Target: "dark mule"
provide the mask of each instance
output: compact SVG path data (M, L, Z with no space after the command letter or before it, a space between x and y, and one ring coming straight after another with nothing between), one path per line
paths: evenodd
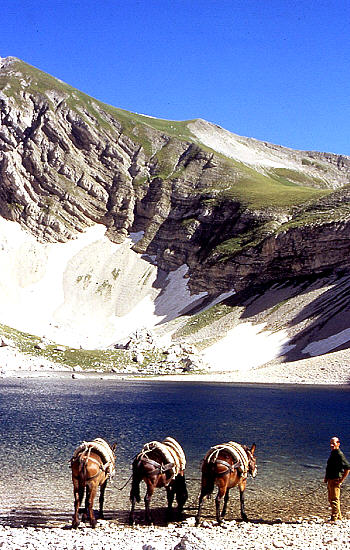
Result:
M129 524L133 526L134 520L134 512L136 502L140 502L140 484L143 480L146 485L146 493L144 498L145 506L145 518L147 523L152 523L152 517L150 507L150 502L155 489L165 487L167 494L167 519L171 519L173 501L175 496L178 505L177 510L180 517L182 513L184 505L188 497L184 472L186 460L181 446L172 438L167 438L161 443L154 441L145 445L142 450L135 458L132 465L132 485L130 493L131 507L129 518Z
M83 500L85 487L86 489L85 507L83 515L83 522L88 517L92 528L95 528L97 522L93 510L93 503L99 486L100 487L99 508L99 518L103 520L103 507L105 490L109 477L113 476L115 469L115 453L116 443L111 447L107 442L99 438L91 442L84 443L76 449L71 460L72 478L73 483L75 511L73 516L72 527L77 528L79 524L79 508Z
M252 445L251 449L244 445L240 445L232 442L223 445L219 445L210 449L203 461L202 466L202 477L198 511L196 518L196 525L199 525L203 499L212 493L216 484L218 487L218 492L216 498L216 514L217 522L220 524L226 513L229 496L229 490L235 486L239 486L241 516L244 521L248 521L244 506L244 494L248 473L254 478L257 474L256 457L254 456L256 445ZM224 496L224 505L221 515L220 510L221 501Z

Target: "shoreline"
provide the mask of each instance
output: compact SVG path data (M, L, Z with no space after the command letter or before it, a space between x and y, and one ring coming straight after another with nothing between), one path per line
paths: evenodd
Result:
M94 371L90 371L80 372L78 376L73 377L71 372L57 370L52 372L47 370L37 371L31 371L19 370L17 371L9 371L4 375L0 375L0 380L42 379L71 380L73 384L75 380L84 381L93 380L118 382L130 382L134 381L143 382L171 382L175 383L179 382L211 384L229 384L245 386L260 386L265 387L274 386L289 386L293 387L298 386L343 388L344 389L350 388L350 382L346 381L310 380L303 379L302 381L298 381L279 377L267 379L253 376L248 377L234 376L228 376L221 373L216 373L159 375L155 376L147 375L142 376L138 375L101 373Z
M350 382L350 348L312 357L287 361L285 357L281 356L258 366L249 368L233 369L214 370L214 366L209 364L206 369L199 371L193 370L185 373L179 372L164 374L157 373L149 374L135 373L111 370L83 370L79 367L67 367L44 358L28 355L21 352L14 346L1 344L0 349L0 379L12 378L39 377L55 378L60 377L69 377L73 379L81 379L89 377L95 377L100 379L123 380L152 380L192 382L259 384L326 385L341 385L348 386Z
M333 373L333 377L326 375L320 376L319 374L302 371L296 372L286 372L285 364L281 363L271 367L263 367L242 372L238 371L210 372L154 375L107 372L100 372L96 370L75 372L71 369L49 368L27 369L23 368L15 369L10 369L0 372L0 380L37 378L54 379L63 379L72 380L72 384L76 380L86 380L121 381L176 382L223 384L270 386L282 385L299 386L327 386L349 388L350 384L350 368L339 373Z
M350 382L350 350L342 350L327 354L294 361L285 362L283 356L257 367L248 369L215 371L209 367L206 371L170 374L143 375L139 373L117 372L109 372L96 370L86 371L63 366L43 359L25 355L14 348L9 346L0 348L0 379L13 378L28 378L41 377L52 378L65 377L74 379L95 378L109 380L137 380L223 383L250 384L271 384L349 386Z

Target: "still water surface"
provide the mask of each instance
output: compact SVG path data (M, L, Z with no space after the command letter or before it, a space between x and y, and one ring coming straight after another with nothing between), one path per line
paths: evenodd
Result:
M107 518L123 523L127 520L129 485L119 490L129 478L131 461L145 442L156 439L161 440L168 435L176 438L184 448L187 458L187 476L190 496L186 512L194 516L200 485L200 461L210 446L232 440L250 445L255 442L257 446L258 474L256 480L248 479L246 495L246 511L251 519L289 519L303 516L328 516L326 492L323 482L324 467L329 454L329 439L333 434L340 437L345 454L350 458L350 389L346 387L264 386L224 384L83 379L2 379L0 383L0 457L1 465L0 488L0 523L15 525L69 523L73 507L69 460L75 448L81 441L102 437L117 444L117 476L106 492L105 508ZM239 502L238 489L231 490L229 519L239 518ZM159 489L152 503L156 509L165 506L165 491ZM350 503L349 481L343 488L342 502L345 515ZM204 506L204 517L214 518L214 500Z

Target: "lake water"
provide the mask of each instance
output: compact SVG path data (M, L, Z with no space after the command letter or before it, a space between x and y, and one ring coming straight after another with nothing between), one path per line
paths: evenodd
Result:
M223 384L85 379L43 379L0 379L0 447L1 465L0 488L0 523L14 525L70 523L73 509L73 500L69 461L74 450L81 441L102 437L117 444L117 476L106 492L105 507L107 519L123 523L127 521L130 484L119 490L129 477L133 458L147 441L160 440L169 435L177 439L184 449L187 457L187 477L190 496L185 514L194 515L200 488L200 461L210 446L231 440L250 445L255 442L257 446L258 477L248 479L246 494L246 511L250 519L289 519L306 516L328 517L326 489L323 483L324 469L329 453L329 437L339 435L344 453L350 458L350 389L346 387L267 386ZM153 502L159 522L162 521L166 499L164 490L157 490ZM236 488L231 493L228 519L239 518L239 494ZM349 481L342 489L342 507L345 515L350 503ZM203 517L215 519L215 503L213 498L204 505ZM139 522L143 516L143 506L139 505Z

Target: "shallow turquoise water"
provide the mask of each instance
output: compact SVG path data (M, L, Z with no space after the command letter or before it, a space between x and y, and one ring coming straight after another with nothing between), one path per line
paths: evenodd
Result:
M176 438L184 448L187 458L187 476L190 495L187 514L194 515L200 486L200 461L210 446L230 440L250 445L256 442L259 474L255 480L249 479L246 494L246 511L251 519L289 519L303 515L327 517L328 513L325 487L322 482L325 464L329 454L329 437L339 435L345 453L350 459L350 389L345 387L267 386L149 381L45 379L2 379L0 383L0 450L1 456L0 496L0 523L19 525L36 523L40 524L70 521L73 505L69 460L75 448L81 441L101 437L117 444L117 477L106 493L107 517L120 522L126 522L130 484L122 492L118 489L128 480L132 459L145 442L155 439L161 440L168 435ZM239 518L239 499L237 490L232 490L229 518ZM153 502L155 508L165 507L165 494L159 489ZM204 516L214 518L214 500L204 506ZM345 484L342 498L344 513L350 500ZM159 510L160 522L163 511Z

